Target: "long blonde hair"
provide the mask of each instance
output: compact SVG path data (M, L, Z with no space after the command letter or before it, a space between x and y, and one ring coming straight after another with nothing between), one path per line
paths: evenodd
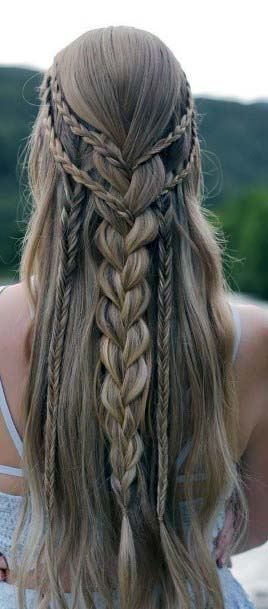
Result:
M35 314L26 342L29 364L22 402L25 411L24 460L26 489L17 536L30 516L30 524L17 568L20 604L25 573L37 562L41 568L39 609L46 607L52 598L60 609L67 609L60 573L69 564L74 607L91 607L100 596L109 608L118 600L121 609L190 609L193 598L198 609L209 607L224 608L215 562L209 549L209 532L221 499L231 485L243 505L243 493L236 461L238 453L238 409L232 363L233 329L217 234L201 205L204 196L197 112L187 77L176 57L156 35L133 27L111 26L85 32L56 55L40 86L40 108L29 139L26 158L33 206L22 247L20 278L26 282L28 296ZM192 445L184 466L185 482L178 482L177 456L189 439ZM186 501L190 516L189 530L185 530L180 507ZM203 481L197 483L195 473L202 471Z

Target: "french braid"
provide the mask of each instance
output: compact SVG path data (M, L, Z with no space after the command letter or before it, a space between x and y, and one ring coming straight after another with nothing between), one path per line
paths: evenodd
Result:
M169 395L169 342L170 336L172 247L171 238L172 206L169 192L190 173L195 153L196 134L192 99L189 92L187 111L174 131L151 148L132 167L124 160L118 147L105 136L84 127L72 113L63 99L55 73L48 80L43 92L47 109L43 121L49 141L49 146L65 177L69 174L79 189L77 193L66 186L66 198L62 212L62 237L53 331L49 354L46 441L45 483L47 510L52 522L54 515L54 494L55 476L54 471L57 413L60 385L60 363L64 347L64 332L68 319L68 307L70 299L72 274L75 264L81 220L81 202L84 197L84 188L91 190L93 203L101 221L94 240L102 258L98 275L101 296L96 309L96 323L100 332L100 359L97 372L98 382L101 374L100 405L104 413L104 429L110 443L111 485L122 514L121 541L119 551L118 572L124 594L122 599L125 604L129 590L126 585L135 581L136 570L134 541L128 514L131 486L136 478L142 485L142 470L139 464L143 451L143 442L140 432L144 419L151 374L151 350L149 333L144 317L150 300L150 290L146 278L149 262L148 245L159 236L158 345L158 402L157 425L159 453L159 477L157 495L157 515L162 526L166 499L168 461L167 422ZM191 120L192 130L191 150L188 163L175 177L165 176L159 192L156 185L154 200L160 200L159 211L153 210L153 199L133 208L134 198L132 176L142 163L153 163L153 158L184 134ZM77 167L69 157L56 133L50 108L51 100L71 131L93 147L93 160L100 173L111 185L116 193L108 191L85 171ZM127 555L122 541L127 537L129 550ZM167 205L163 205L162 195L167 195Z

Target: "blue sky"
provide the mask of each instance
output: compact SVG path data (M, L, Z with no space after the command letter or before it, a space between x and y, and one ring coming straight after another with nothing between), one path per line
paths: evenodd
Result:
M48 0L42 3L30 0L12 0L4 3L1 9L2 27L0 42L0 65L30 66L37 70L47 68L52 62L57 51L86 30L111 25L131 25L152 32L157 35L169 46L180 62L191 84L193 94L233 99L248 102L264 98L268 100L267 39L267 19L268 7L267 0L256 0L249 2L238 0L192 0L188 2L177 0L158 3L154 0L136 0L132 2L117 0L88 1L84 0L77 0L73 3L62 0Z

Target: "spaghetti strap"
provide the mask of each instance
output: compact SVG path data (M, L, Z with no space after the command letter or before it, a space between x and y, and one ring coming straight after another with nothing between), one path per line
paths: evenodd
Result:
M17 450L21 458L23 455L23 442L18 432L8 407L4 392L2 383L0 378L0 408L5 422L10 435Z
M192 438L189 438L187 442L184 445L182 449L176 459L176 464L178 468L182 466L182 465L186 459L191 449L192 445Z
M0 409L8 431L10 435L15 447L21 458L22 458L23 454L23 441L20 436L18 432L10 412L4 392L2 382L0 377ZM1 464L0 465L0 473L12 475L20 477L24 476L23 475L23 469L17 467ZM0 287L0 293L9 286L5 285Z
M11 466L0 464L0 474L13 475L11 476L22 477L24 476L23 470L22 468L18 468L14 466Z

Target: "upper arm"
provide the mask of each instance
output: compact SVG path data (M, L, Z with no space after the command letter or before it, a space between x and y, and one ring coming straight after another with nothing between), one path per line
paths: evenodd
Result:
M246 309L240 308L243 327L243 337L237 364L238 385L241 423L244 435L243 436L244 447L241 458L242 467L249 510L249 515L251 526L257 545L265 542L268 538L268 307L263 308L251 305Z
M24 361L24 345L23 341L25 337L28 321L29 314L25 294L25 286L20 282L8 286L0 295L0 376L2 369L10 371L10 376L14 371L14 366L22 365Z

